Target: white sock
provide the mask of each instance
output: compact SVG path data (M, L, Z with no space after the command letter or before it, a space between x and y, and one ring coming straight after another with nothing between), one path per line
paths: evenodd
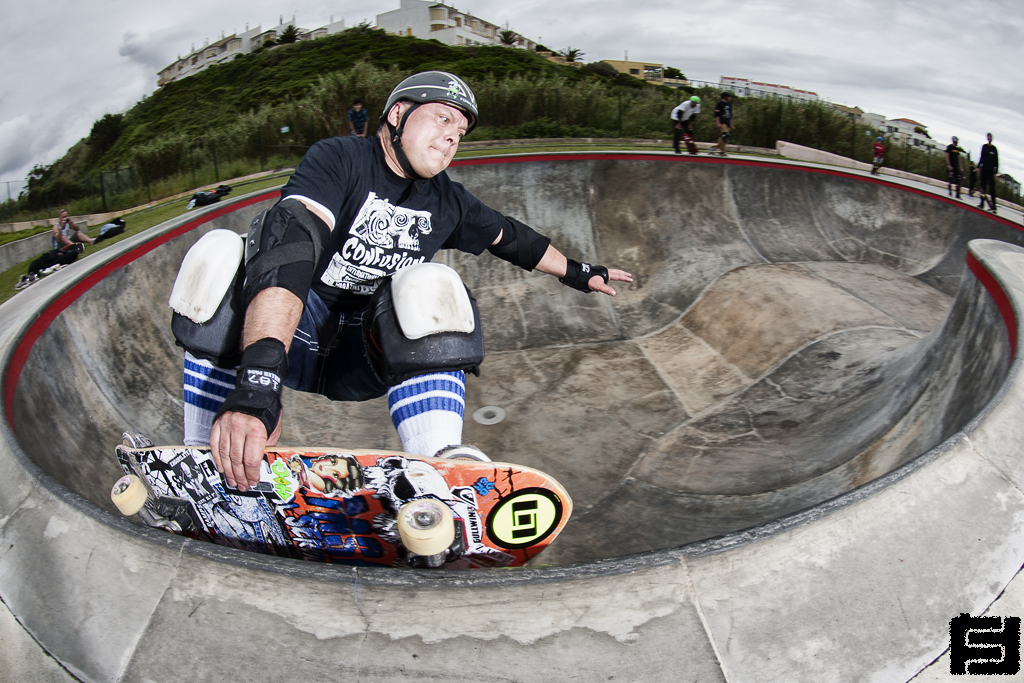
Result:
M216 367L209 361L198 359L185 351L183 384L184 388L184 445L191 446L208 445L214 417L230 391L234 389L236 370Z
M436 373L414 377L388 390L388 400L391 417L403 444L404 451L413 455L432 456L445 446L461 444L465 399L465 374L461 371Z

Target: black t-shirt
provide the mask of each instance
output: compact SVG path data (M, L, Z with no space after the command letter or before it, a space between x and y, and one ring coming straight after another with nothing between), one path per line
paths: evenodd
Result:
M407 266L430 260L439 249L448 247L479 255L496 240L506 221L503 215L480 202L459 183L452 182L444 171L431 179L412 181L399 177L388 167L378 139L347 136L322 140L311 147L282 191L282 197L301 197L321 205L335 220L330 239L315 269L312 288L333 310L359 308L386 277Z
M722 124L729 125L732 117L731 102L728 102L721 100L716 103L714 111L714 115Z
M996 172L999 166L997 149L992 143L986 143L981 149L978 166L982 173L990 174Z
M953 166L954 170L959 170L960 167L959 162L959 152L964 151L955 144L950 144L946 149L946 153L948 157L949 163Z

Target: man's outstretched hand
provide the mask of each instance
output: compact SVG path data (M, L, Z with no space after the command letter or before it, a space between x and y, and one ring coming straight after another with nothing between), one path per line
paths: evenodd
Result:
M211 454L218 471L225 475L228 485L243 492L259 483L259 474L265 447L276 445L281 431L280 418L274 432L268 436L263 422L257 418L246 414L235 412L225 412L214 424L211 430L210 441Z
M589 280L588 284L591 290L603 293L612 296L616 296L616 290L606 284L601 276L596 275ZM633 278L630 273L617 269L608 269L609 282L613 281L632 282Z

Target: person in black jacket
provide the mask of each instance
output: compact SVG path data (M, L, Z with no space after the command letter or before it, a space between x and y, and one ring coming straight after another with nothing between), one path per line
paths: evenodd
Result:
M990 212L997 213L996 198L996 176L999 164L997 148L992 144L993 134L987 133L987 144L982 146L978 163L981 179L980 193L981 197L979 208L985 208L986 191L989 193Z

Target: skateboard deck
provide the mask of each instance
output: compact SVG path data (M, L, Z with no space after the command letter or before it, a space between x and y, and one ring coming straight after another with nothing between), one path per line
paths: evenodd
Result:
M698 148L692 137L687 134L682 135L682 139L685 143L689 153L692 155L700 154Z
M364 566L476 568L521 566L542 551L563 529L573 508L566 490L548 475L530 468L513 464L420 457L399 452L322 448L301 449L267 448L258 485L244 493L229 487L215 466L207 447L156 446L140 435L126 432L124 442L115 451L124 474L137 476L145 485L145 502L137 514L150 526L161 527L192 538L246 550L304 560ZM409 550L398 521L405 509L427 502L450 512L454 528L454 541L431 564ZM111 497L127 486L128 475L116 483Z

